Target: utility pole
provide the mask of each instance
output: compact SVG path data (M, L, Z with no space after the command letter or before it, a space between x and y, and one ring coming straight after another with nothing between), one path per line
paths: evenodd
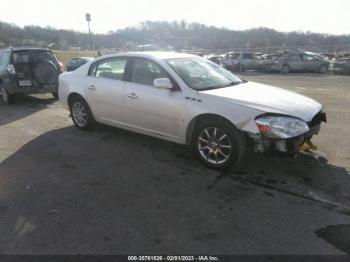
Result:
M92 51L93 49L92 38L90 26L91 19L91 15L90 13L86 13L86 20L88 24L89 37L90 43L90 50Z

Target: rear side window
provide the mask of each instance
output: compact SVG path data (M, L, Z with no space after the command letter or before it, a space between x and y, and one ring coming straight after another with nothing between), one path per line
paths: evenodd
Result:
M7 65L9 61L10 55L10 53L5 51L6 52L1 52L0 55L1 56L0 60L0 64L2 67L7 66Z
M303 60L308 61L313 61L317 60L315 57L310 55L306 55L304 53L303 57Z
M99 63L93 65L90 71L89 75L91 76L95 76L101 78L105 78L124 81L124 75L127 62L127 58L112 58L110 59L104 60Z

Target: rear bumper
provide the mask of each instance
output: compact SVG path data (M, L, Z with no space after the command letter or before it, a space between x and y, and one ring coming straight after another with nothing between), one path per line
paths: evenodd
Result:
M3 82L3 84L9 94L15 95L34 94L41 94L57 92L58 90L58 83L47 85L43 85L38 83L34 81L32 81L32 86L28 86L22 87L24 86L19 86L18 81L19 80L13 79L8 79Z

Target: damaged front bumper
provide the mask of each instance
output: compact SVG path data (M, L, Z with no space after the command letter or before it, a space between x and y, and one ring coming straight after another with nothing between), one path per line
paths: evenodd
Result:
M327 122L326 113L322 110L309 122L307 124L309 128L309 131L301 135L291 138L284 139L272 138L267 137L263 134L249 134L250 141L252 142L254 152L266 153L271 152L296 153L302 151L306 152L312 150L316 151L317 150L311 142L312 136L319 134L322 122Z
M321 124L319 124L309 129L310 131L302 135L293 138L283 139L274 139L268 138L261 134L253 134L249 135L253 145L253 151L263 153L270 152L276 152L295 153L299 152L301 147L306 141L310 141L314 135L318 134L320 130Z

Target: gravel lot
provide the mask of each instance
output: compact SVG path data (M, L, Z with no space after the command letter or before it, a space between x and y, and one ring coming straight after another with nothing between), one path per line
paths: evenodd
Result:
M326 105L329 121L313 141L328 155L328 163L317 161L305 156L300 156L294 159L249 154L237 169L219 172L206 169L192 155L189 148L110 127L100 126L94 132L80 132L73 126L67 112L50 96L31 96L18 98L17 104L9 106L0 102L0 254L339 254L350 253L350 135L350 77L310 75L268 75L244 74L244 79L275 85L311 96Z

